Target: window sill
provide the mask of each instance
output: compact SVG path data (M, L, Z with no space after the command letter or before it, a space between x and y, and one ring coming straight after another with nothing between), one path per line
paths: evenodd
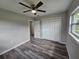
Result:
M79 39L71 33L69 31L69 35L79 44Z

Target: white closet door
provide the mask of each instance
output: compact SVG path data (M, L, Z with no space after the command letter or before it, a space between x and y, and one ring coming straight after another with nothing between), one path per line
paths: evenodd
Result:
M61 20L54 20L56 21L52 20L45 20L43 21L42 22L42 30L41 34L42 32L42 37L43 39L47 39L55 41L60 41L61 39Z

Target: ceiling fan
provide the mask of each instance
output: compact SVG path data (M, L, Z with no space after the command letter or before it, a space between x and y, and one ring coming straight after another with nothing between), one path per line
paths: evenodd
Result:
M37 5L33 4L30 6L23 4L25 3L19 2L19 4L28 8L30 9L22 12L25 13L31 11L34 15L38 14L36 13L37 11L45 13L47 11L38 9L38 8L43 5L43 2L40 1Z

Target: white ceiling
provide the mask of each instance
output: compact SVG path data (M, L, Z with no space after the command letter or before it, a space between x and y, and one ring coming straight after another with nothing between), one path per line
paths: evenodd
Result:
M38 12L38 15L41 16L47 15L51 14L58 13L66 11L72 1L73 0L41 0L43 2L44 4L38 9L46 10L46 13L44 13ZM22 2L26 4L26 5L30 5L32 3L37 4L40 0L5 0L0 0L0 8L1 8L12 11L17 13L26 14L24 15L33 17L34 16L31 12L23 13L21 12L27 10L29 9L25 7L18 4L18 2Z

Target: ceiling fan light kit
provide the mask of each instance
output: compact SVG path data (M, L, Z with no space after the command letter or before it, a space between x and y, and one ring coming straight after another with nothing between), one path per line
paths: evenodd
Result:
M32 10L32 13L36 13L36 10Z
M38 14L36 13L38 12L36 11L45 13L47 11L38 9L38 8L43 5L43 2L40 1L37 5L34 4L30 6L28 6L23 3L19 2L19 4L26 7L30 9L30 10L23 11L23 13L31 11L34 15Z

